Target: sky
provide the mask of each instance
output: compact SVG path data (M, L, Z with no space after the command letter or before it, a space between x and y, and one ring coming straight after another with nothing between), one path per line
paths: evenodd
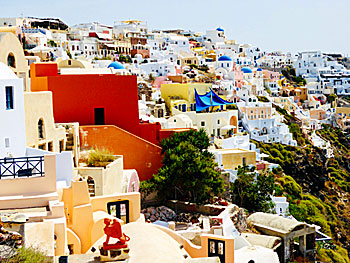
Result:
M296 52L310 50L320 50L324 52L339 52L350 56L350 0L266 0L262 1L254 0L174 0L170 1L164 0L55 0L30 0L0 0L0 17L18 17L22 16L47 17L54 17L59 18L70 26L85 22L98 22L111 25L123 20L133 19L145 21L150 29L182 29L205 33L206 29L214 29L219 26L223 28L228 39L232 39L240 43L248 43L258 46L266 51Z

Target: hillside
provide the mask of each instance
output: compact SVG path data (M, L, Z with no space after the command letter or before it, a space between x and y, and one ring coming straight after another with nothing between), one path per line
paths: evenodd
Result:
M329 256L333 262L350 262L345 252L341 247L350 252L350 207L349 203L350 197L350 140L339 129L335 129L329 126L325 126L322 130L318 131L318 135L330 142L333 148L335 154L334 158L327 159L323 150L312 146L309 141L304 139L298 126L287 121L293 131L294 138L304 144L302 147L296 147L286 146L279 144L267 144L259 142L254 142L262 151L270 156L267 160L273 163L278 163L282 169L274 171L277 184L276 195L286 195L290 203L290 213L299 220L318 225L322 227L321 231L333 238L334 249L319 249L318 254L322 260L327 261Z

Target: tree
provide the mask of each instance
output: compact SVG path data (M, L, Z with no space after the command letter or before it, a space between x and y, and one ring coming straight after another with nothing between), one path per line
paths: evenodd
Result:
M274 188L274 177L271 173L266 171L256 176L256 174L254 171L255 168L249 168L246 166L242 167L238 166L238 177L231 185L231 192L232 202L240 206L245 208L251 212L261 211L266 212L270 211L272 205L270 196L272 195Z
M329 103L333 103L331 102L336 101L337 97L337 95L335 94L330 94L329 96L328 94L327 101Z
M142 183L141 190L147 195L148 193L157 190L159 198L163 200L176 199L185 201L198 202L206 202L213 196L221 194L224 190L224 180L221 176L221 173L213 159L213 154L207 151L210 144L209 139L205 131L202 128L200 131L192 130L187 132L177 133L170 137L162 141L163 165L159 170L157 174L154 175L152 179Z

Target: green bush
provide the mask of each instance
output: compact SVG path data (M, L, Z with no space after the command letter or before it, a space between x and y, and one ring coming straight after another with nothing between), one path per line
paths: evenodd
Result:
M90 152L88 156L88 166L91 167L104 167L115 160L116 158L115 156L111 154L111 152L105 149L95 149Z
M53 261L41 251L39 249L33 248L27 248L23 247L17 250L17 254L13 257L4 261L0 262L9 263L50 263Z
M295 182L295 181L292 177L288 176L285 177L286 181L284 185L283 186L284 190L290 195L291 195L292 199L297 199L301 198L302 190L301 186Z
M317 253L319 257L319 260L323 262L343 263L349 263L350 261L346 250L337 246L337 248L336 250L328 249L324 249L322 248L318 249Z

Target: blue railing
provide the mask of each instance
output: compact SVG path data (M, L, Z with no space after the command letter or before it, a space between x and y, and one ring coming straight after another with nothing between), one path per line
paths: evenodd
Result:
M45 35L46 34L45 30L36 28L26 28L22 27L22 32L25 33L41 33Z
M44 156L35 156L31 157L9 158L0 159L0 179L4 179L9 178L10 179L25 177L41 177L45 175L44 168Z

